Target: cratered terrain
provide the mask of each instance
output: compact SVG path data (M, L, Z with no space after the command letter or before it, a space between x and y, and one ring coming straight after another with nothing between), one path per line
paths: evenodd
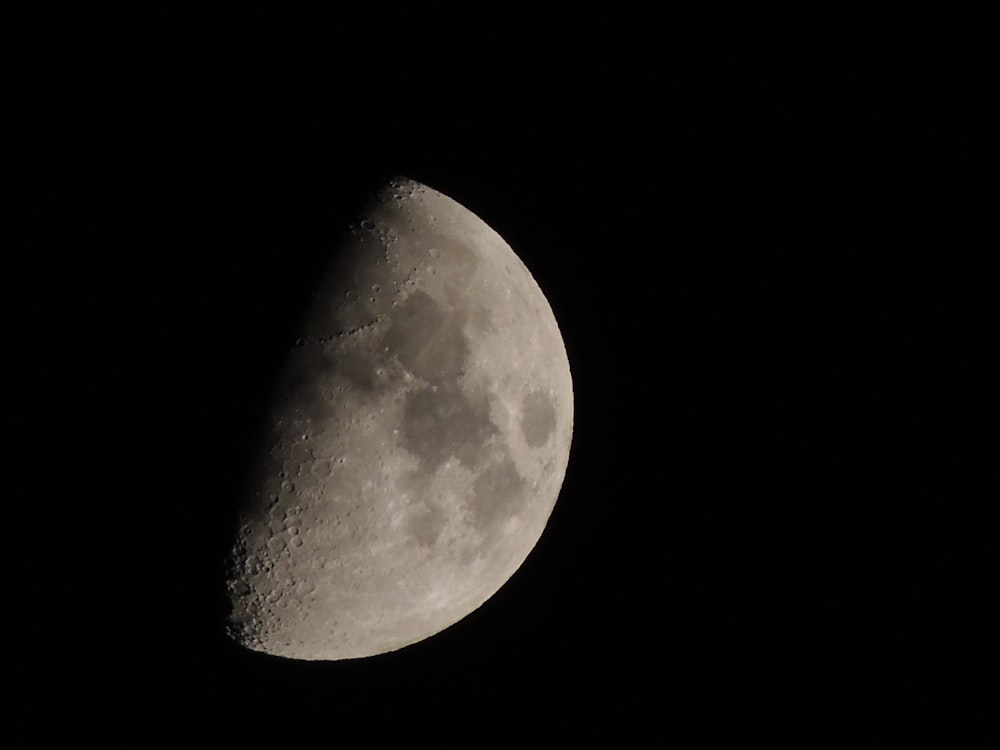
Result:
M514 574L540 538L558 496L569 458L573 416L572 382L565 348L551 308L529 271L501 237L468 209L422 184L399 177L387 183L351 227L313 293L263 418L261 448L253 464L228 567L229 635L245 647L283 657L312 660L354 659L392 651L437 634L478 608Z

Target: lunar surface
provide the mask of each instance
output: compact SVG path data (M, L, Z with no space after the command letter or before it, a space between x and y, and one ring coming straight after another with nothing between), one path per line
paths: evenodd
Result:
M396 650L442 631L482 605L514 574L540 538L560 491L569 456L573 414L572 381L563 341L548 303L526 267L498 234L457 202L415 181L391 180L353 226L314 293L265 418L263 447L254 467L229 564L227 587L232 605L228 633L244 647L288 658L320 661L359 658Z

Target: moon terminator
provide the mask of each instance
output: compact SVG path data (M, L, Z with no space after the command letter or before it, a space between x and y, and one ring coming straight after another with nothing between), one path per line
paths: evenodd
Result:
M539 539L558 496L568 460L572 431L572 383L564 345L551 309L528 270L501 237L462 205L420 183L397 177L372 202L318 285L265 416L263 449L254 466L230 560L227 586L232 606L228 634L245 647L289 658L329 660L364 657L395 650L438 633L479 607L513 575Z

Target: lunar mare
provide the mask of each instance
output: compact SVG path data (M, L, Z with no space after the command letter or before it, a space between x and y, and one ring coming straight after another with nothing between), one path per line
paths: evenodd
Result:
M228 634L245 647L288 658L333 660L364 657L395 650L434 635L477 609L513 575L540 538L559 493L569 457L573 415L572 383L565 348L553 313L527 268L498 234L457 202L415 181L399 178L388 183L353 228L315 292L264 419L263 448L253 470L229 564L227 586L232 606Z

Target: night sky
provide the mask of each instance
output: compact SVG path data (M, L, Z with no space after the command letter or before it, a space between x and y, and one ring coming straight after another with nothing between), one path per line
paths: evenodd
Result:
M27 379L59 395L53 451L76 457L40 470L68 483L56 505L82 586L47 573L52 632L75 634L25 694L98 731L130 719L159 731L287 729L305 738L388 746L391 728L434 743L478 727L468 746L532 720L567 739L580 733L617 744L632 730L667 740L753 728L854 737L858 726L946 726L985 717L985 699L972 686L984 676L986 528L978 473L986 469L985 420L987 277L966 252L980 246L984 92L973 80L983 54L971 17L769 16L722 6L703 11L530 13L426 7L298 15L291 11L188 11L164 6L123 16L43 13L25 23L12 70L26 122L20 195L28 198L27 272L20 320L40 321L49 336L28 336L24 359L48 363ZM545 293L563 332L575 385L575 433L563 491L539 545L515 576L484 606L439 636L392 654L354 662L302 664L241 650L223 637L222 561L254 421L305 293L368 189L395 174L422 181L472 209L510 243Z

